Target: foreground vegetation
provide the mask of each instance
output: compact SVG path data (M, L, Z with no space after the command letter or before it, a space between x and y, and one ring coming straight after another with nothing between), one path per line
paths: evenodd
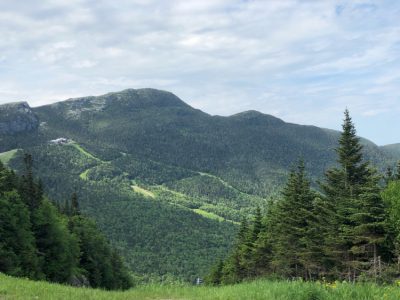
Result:
M0 274L0 299L4 300L11 299L15 300L22 299L55 299L101 299L113 300L126 299L196 299L209 300L228 299L250 299L254 300L261 299L266 300L270 299L277 300L325 300L348 299L355 300L360 299L367 300L400 299L400 290L396 285L380 286L372 284L325 283L293 281L278 281L278 282L262 280L234 285L221 287L178 285L145 285L123 292L113 292L84 288L76 288L44 282L35 282L24 279L18 279Z
M259 208L250 227L245 220L242 221L235 246L229 257L216 265L207 280L214 285L235 283L246 279L267 276L278 276L282 278L301 278L305 280L319 280L324 279L353 282L357 281L392 282L400 277L399 263L400 259L400 213L399 206L400 162L395 172L390 167L384 180L363 156L360 142L348 111L346 109L342 132L337 150L338 158L338 165L327 170L323 180L319 181L319 192L313 189L306 173L304 161L300 161L298 167L291 172L281 198L269 204L264 218Z
M94 222L80 213L78 200L75 194L62 205L56 204L47 199L43 193L43 186L33 178L32 169L32 159L30 155L25 155L25 171L22 176L18 176L12 171L8 169L0 162L0 272L15 276L27 277L32 279L49 281L81 286L89 286L107 289L126 289L131 287L131 279L125 266L119 254L111 247Z

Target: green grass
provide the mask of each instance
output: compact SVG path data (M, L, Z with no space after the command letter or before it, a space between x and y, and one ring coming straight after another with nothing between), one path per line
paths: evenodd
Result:
M133 185L131 186L134 192L141 194L147 198L151 198L153 199L155 198L155 194L152 192L136 185Z
M220 221L224 221L225 220L224 218L217 215L213 213L205 211L206 210L198 209L193 209L191 210L198 214L204 217L211 219Z
M10 160L12 159L19 149L14 149L9 151L1 153L0 154L0 159L3 163L7 165Z
M84 149L78 144L74 142L70 144L68 144L74 147L78 150L83 154L88 157L98 161L102 161L101 160L90 153L88 152Z
M84 180L88 180L88 172L89 172L91 168L90 168L86 170L79 175L80 178Z
M38 299L45 300L83 299L87 300L94 299L120 300L124 299L139 300L161 299L180 300L186 299L201 300L290 300L383 300L387 299L391 300L400 299L400 288L396 286L379 286L372 284L333 284L329 285L296 281L292 282L281 281L276 282L261 280L229 286L216 287L180 285L143 285L124 292L111 292L86 288L77 288L43 282L35 282L24 279L18 279L0 274L0 300Z

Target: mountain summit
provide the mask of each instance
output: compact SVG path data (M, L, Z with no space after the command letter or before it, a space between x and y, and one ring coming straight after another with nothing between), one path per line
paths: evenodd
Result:
M300 156L304 159L307 169L313 178L321 176L326 169L336 163L335 147L339 136L338 132L317 127L292 124L272 116L255 111L248 111L226 117L209 115L188 105L172 93L153 89L128 90L96 96L77 98L39 107L31 108L25 103L0 105L0 152L7 152L9 165L20 171L23 151L33 154L36 174L42 179L50 196L61 203L75 191L79 194L83 211L94 218L108 236L124 255L132 270L138 273L171 274L191 279L204 274L216 258L224 256L232 242L237 225L243 216L250 216L257 206L263 207L270 198L278 195L290 169ZM381 168L400 158L395 152L380 148L368 140L363 140L365 156ZM68 141L61 143L50 142L59 140Z

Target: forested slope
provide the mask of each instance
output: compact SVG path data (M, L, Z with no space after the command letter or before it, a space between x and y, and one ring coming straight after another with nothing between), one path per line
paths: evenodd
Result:
M287 123L277 118L254 111L248 111L228 117L212 116L191 107L171 93L152 89L140 89L112 93L97 97L84 97L35 108L13 104L8 105L0 116L0 124L8 129L13 110L18 116L18 130L0 132L0 157L6 158L8 164L17 170L21 169L21 157L24 151L33 154L35 174L44 181L48 194L61 203L75 190L82 200L82 210L94 217L106 234L122 251L133 270L139 273L171 274L189 279L203 275L217 258L226 254L242 216L254 213L256 206L265 207L270 198L277 196L292 164L302 156L312 178L320 177L327 168L335 164L335 153L333 149L337 146L338 132L311 126L303 126ZM383 169L389 164L394 165L396 157L364 139L366 157ZM48 143L60 137L68 139L67 143Z

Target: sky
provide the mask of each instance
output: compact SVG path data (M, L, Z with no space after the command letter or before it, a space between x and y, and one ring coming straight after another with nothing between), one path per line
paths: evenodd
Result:
M150 87L170 91L192 106L211 114L229 115L248 110L256 110L279 117L288 122L340 129L345 108L349 109L359 134L380 145L400 142L400 1L266 0L120 0L116 1L94 0L42 0L14 1L0 0L0 102L27 101L32 107L80 96L97 95L125 89Z

